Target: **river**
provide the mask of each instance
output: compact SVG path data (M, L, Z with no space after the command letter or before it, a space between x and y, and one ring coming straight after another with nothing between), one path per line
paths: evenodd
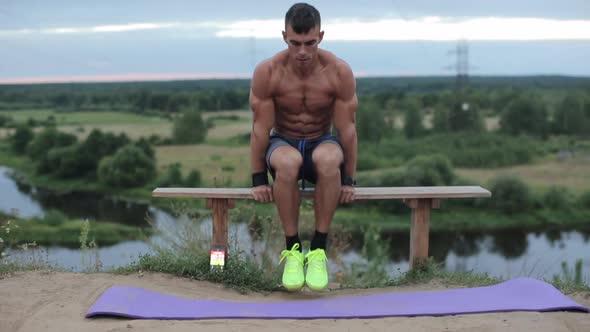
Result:
M449 271L472 271L504 278L523 276L550 279L553 275L562 273L561 263L566 262L571 270L577 259L583 259L583 276L590 276L590 230L544 231L533 232L513 230L509 231L477 232L430 232L430 254ZM148 228L148 218L160 227L176 227L179 223L186 224L187 220L180 220L157 208L101 195L76 193L67 195L58 195L49 191L43 191L20 184L8 175L11 169L0 167L0 211L17 214L23 217L42 216L47 210L58 210L70 217L94 220L105 220ZM153 252L152 246L142 241L125 241L109 247L100 247L89 252L57 246L24 250L14 249L7 252L12 259L44 261L61 268L76 271L96 267L104 269L127 265L138 259L139 255ZM389 247L386 268L393 276L408 270L409 232L381 234ZM260 247L252 238L246 223L232 223L229 230L230 236L236 240L241 248ZM360 254L363 239L361 233L355 233L350 248L339 255L345 265L367 262ZM206 219L196 226L196 231L207 236L210 232L210 220ZM331 261L331 271L341 268ZM431 222L436 222L436 215L434 211ZM161 238L152 238L157 244Z

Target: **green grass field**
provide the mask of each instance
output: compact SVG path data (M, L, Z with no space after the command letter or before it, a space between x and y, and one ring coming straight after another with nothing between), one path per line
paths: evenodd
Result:
M512 167L495 169L456 169L457 174L465 178L472 180L476 183L484 185L494 178L501 175L513 175L522 179L534 189L545 190L552 186L560 186L565 187L575 193L581 193L590 190L590 156L586 155L562 161L557 160L553 158L547 158L534 164L516 166Z
M18 122L25 122L31 119L38 121L43 121L47 120L49 116L53 116L58 125L85 125L133 123L131 124L146 123L157 123L170 121L157 117L142 116L134 113L114 112L57 112L53 110L21 110L19 111L0 111L0 114L8 115Z
M182 165L183 172L187 174L191 169L199 169L205 186L220 185L230 180L232 186L248 185L250 168L249 155L250 151L248 146L238 146L230 141L232 137L248 133L251 129L251 111L236 111L208 112L203 113L204 119L214 118L214 127L210 129L205 144L176 146L157 146L156 151L159 171L164 171L167 165L178 162ZM29 110L27 111L1 112L10 115L18 121L26 121L30 118L44 121L50 115L54 115L60 130L76 134L81 138L85 137L94 127L106 132L123 133L134 139L156 134L163 138L172 136L172 121L159 117L142 116L131 113L109 112L83 112L67 113L48 110ZM491 179L499 175L510 174L518 176L535 189L543 190L553 186L563 186L575 193L587 191L590 187L590 155L579 155L572 159L561 161L549 157L531 164L506 168L490 169L456 169L457 174L463 178L470 180L475 184L486 186ZM362 174L376 174L390 169L358 172ZM487 119L489 127L494 127L497 121L496 117ZM7 129L0 136L7 134Z

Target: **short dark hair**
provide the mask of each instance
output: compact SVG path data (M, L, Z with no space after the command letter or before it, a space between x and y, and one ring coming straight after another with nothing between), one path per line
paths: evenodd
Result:
M286 14L285 19L285 26L286 28L290 25L293 29L295 33L299 34L304 33L302 34L308 33L310 29L314 28L315 26L320 27L321 25L321 19L319 11L314 7L306 3L297 3L290 7Z

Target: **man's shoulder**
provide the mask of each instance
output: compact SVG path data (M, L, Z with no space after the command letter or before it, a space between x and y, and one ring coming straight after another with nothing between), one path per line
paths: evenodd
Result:
M256 70L262 70L268 73L276 72L278 70L283 67L284 67L284 63L286 59L286 55L284 51L282 51L270 57L263 60L257 65Z
M324 49L320 49L320 54L324 60L324 63L332 68L333 68L334 72L340 76L344 74L352 74L351 68L347 62L333 53Z

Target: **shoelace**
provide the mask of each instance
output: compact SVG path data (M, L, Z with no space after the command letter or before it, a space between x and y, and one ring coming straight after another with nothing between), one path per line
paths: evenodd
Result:
M281 253L281 257L279 263L280 265L284 259L288 257L294 257L297 262L299 262L299 264L303 265L303 260L302 255L298 255L299 244L297 243L295 244L294 244L291 250L284 249ZM289 262L293 262L294 261L287 260L287 264L285 268L287 269L291 269L295 267L297 267L292 265L293 263L289 264Z
M310 267L314 269L324 269L325 267L325 262L327 261L327 257L324 250L322 249L315 249L317 250L310 251L306 256L308 264L308 268Z

